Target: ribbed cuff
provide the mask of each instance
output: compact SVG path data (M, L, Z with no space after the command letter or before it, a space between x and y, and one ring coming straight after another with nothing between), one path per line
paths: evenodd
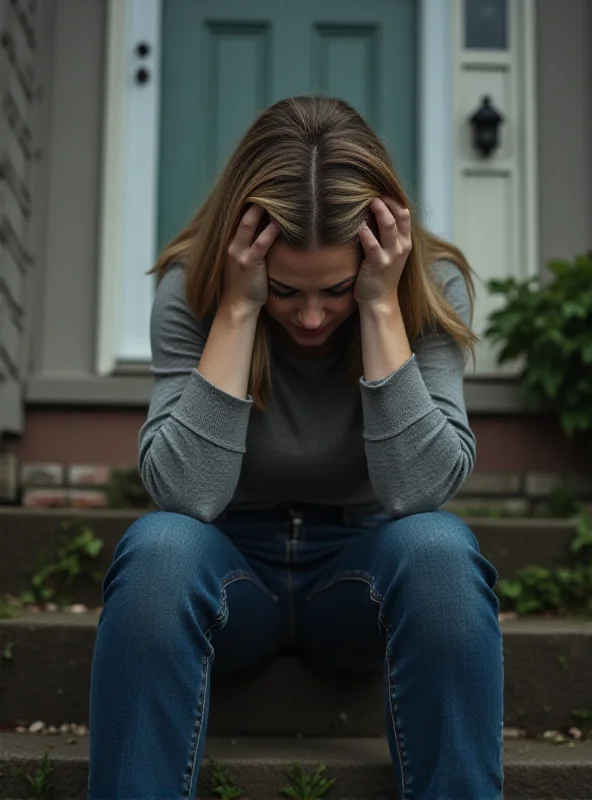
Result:
M416 358L412 356L404 365L381 381L367 382L362 376L360 380L364 422L364 439L378 441L396 436L423 417L438 408L432 399L422 377Z
M246 400L232 396L215 386L202 376L197 369L193 369L188 384L171 415L199 436L219 446L232 451L244 453L246 449L246 439L253 398L249 395Z

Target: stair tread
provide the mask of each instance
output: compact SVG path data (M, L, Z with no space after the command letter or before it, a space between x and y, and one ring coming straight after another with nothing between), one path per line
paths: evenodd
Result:
M209 736L206 741L203 776L200 771L200 798L211 797L206 785L210 758L224 763L245 793L245 799L276 800L279 785L284 784L290 762L297 761L309 772L322 763L327 767L329 776L337 779L341 791L358 800L385 800L392 797L393 785L392 768L386 738L223 737ZM561 800L592 800L592 742L570 742L574 747L525 739L504 742L504 796L510 800ZM37 771L44 753L48 753L54 770L52 777L56 800L83 800L87 792L89 737L76 737L77 745L66 744L67 734L49 737L39 734L21 734L1 733L0 738L0 794L17 798L22 785L9 778L10 766L18 766L31 774Z
M342 763L389 764L390 759L386 737L259 737L255 736L235 738L212 736L206 739L205 758L236 762L271 762L297 760L304 762ZM30 760L41 758L46 751L53 760L84 761L88 759L89 749L89 738L64 734L50 736L39 734L0 733L0 760L16 758ZM584 765L592 768L592 740L570 742L573 747L566 744L554 745L532 739L504 740L504 764L572 765ZM76 739L77 745L67 744L69 738Z
M504 620L499 623L504 634L539 634L546 635L575 634L592 635L592 620L581 619L573 617L558 618L546 618L533 616L520 619ZM91 611L83 613L59 612L45 612L33 613L29 612L22 616L9 619L0 619L0 626L11 627L20 627L41 626L78 628L97 627L99 618L99 612Z

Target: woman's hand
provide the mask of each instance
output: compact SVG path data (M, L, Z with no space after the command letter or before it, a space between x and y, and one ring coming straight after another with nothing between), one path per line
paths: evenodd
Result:
M272 220L253 242L254 236L265 210L253 203L242 217L235 235L228 248L224 279L223 303L236 309L256 313L267 302L268 292L268 279L265 260L268 251L280 232L280 225Z
M364 225L360 231L359 237L365 253L354 288L354 298L359 305L364 306L398 303L397 291L400 279L412 247L410 211L399 205L389 196L374 199L370 205L378 224L380 243L376 238L368 226Z

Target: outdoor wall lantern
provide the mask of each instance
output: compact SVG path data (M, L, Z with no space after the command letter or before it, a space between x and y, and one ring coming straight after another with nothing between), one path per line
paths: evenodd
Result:
M481 101L481 105L473 115L469 118L473 131L473 144L475 148L479 150L484 157L489 156L492 151L499 147L499 124L504 121L503 117L491 104L491 98L488 96L484 96Z

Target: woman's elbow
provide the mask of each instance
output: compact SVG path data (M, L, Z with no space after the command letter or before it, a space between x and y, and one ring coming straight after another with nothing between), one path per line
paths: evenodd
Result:
M181 493L178 484L158 474L150 463L149 457L140 466L140 476L145 489L157 506L163 511L181 514L197 519L205 523L209 523L216 519L223 510L217 502L208 502L201 499L198 491L187 490L186 486Z

